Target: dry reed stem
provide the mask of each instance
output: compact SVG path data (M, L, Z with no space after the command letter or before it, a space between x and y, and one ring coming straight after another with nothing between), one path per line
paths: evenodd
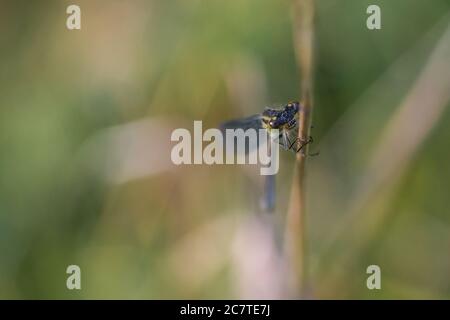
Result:
M301 151L297 153L294 175L292 184L290 202L286 220L285 241L285 248L289 271L288 280L289 282L288 287L289 295L293 297L305 297L308 285L307 254L306 216L305 207L305 163L308 146L305 146ZM308 140L312 113L313 73L313 65L314 45L313 41L314 33L313 27L314 13L314 0L294 0L292 8L294 47L301 78L300 89L302 108L300 112L298 137L303 141Z

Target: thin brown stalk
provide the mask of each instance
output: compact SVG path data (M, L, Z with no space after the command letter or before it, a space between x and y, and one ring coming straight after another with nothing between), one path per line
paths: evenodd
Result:
M292 184L290 202L286 220L285 241L286 253L289 271L288 285L288 289L292 297L307 297L308 277L307 244L305 200L305 176L306 172L305 168L306 156L308 153L308 144L301 151L297 153L294 175ZM308 140L312 113L313 103L312 99L313 91L314 21L314 0L294 0L292 9L293 17L293 26L294 46L301 79L300 86L301 102L302 106L299 119L299 130L298 135L300 139L299 144L302 144Z

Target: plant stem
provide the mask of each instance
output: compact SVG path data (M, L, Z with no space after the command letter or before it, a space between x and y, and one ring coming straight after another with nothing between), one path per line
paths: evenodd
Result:
M289 272L289 292L292 297L306 297L308 282L307 245L305 199L305 162L308 151L308 144L297 154L289 206L286 220L285 241L285 246ZM312 99L313 87L313 65L314 45L313 41L314 33L314 28L313 24L314 16L314 0L293 0L293 25L294 47L301 78L300 86L301 100L302 107L299 113L299 130L298 135L300 139L299 144L306 141L309 137L309 131L311 120L313 103Z

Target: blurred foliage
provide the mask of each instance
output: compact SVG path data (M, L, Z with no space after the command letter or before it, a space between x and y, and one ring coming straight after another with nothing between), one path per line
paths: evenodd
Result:
M0 5L0 255L0 298L241 298L236 259L252 253L236 247L236 231L256 209L262 179L245 168L234 166L190 166L161 169L149 161L152 172L118 182L104 177L102 169L109 170L109 149L98 142L98 137L142 119L152 119L169 127L192 127L192 120L204 120L204 128L217 126L223 120L259 112L265 106L298 98L299 81L292 43L291 2L263 0L222 1L183 0L169 1L81 1L77 1L82 11L82 30L70 31L65 28L66 10L71 1L3 1ZM338 201L352 197L353 184L369 158L381 130L413 84L430 53L449 23L450 3L446 0L363 0L321 0L317 1L315 105L313 123L314 149L320 149L320 156L310 159L309 220L313 277L312 290L317 298L450 298L450 223L448 192L450 185L449 157L450 115L446 110L397 182L394 189L375 204L383 207L385 217L362 250L351 250L358 237L335 247L332 254L321 250L327 234L332 232L347 210ZM294 156L284 153L277 183L278 215L285 213ZM372 292L364 286L368 264L380 264L382 271L382 291ZM367 5L376 3L382 7L382 30L370 31L365 27ZM77 263L82 269L82 291L66 290L66 266ZM379 93L374 85L400 60L406 64L395 73L396 84ZM171 146L169 133L161 137L143 136L153 157L162 156L160 145ZM346 245L351 263L335 260ZM370 103L362 98L372 89ZM127 154L127 143L116 150ZM262 274L261 283L271 276ZM343 135L348 140L334 140Z

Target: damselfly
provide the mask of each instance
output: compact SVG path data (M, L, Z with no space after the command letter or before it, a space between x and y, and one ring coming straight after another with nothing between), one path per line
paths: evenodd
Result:
M261 129L265 129L271 138L277 141L283 149L291 150L298 153L303 147L312 142L312 137L309 137L305 142L298 137L299 116L302 106L299 102L294 101L287 104L280 108L276 108L266 107L262 113L253 115L245 118L228 121L222 124L222 130L231 129L243 129L241 130L253 129L257 130ZM273 212L275 207L275 175L267 175L265 181L264 190L261 199L261 209L266 212ZM251 151L246 148L245 150Z
M310 139L300 144L302 146L298 147L297 143L300 140L297 138L299 113L301 109L301 104L296 101L287 104L280 108L276 108L266 107L262 113L253 115L245 118L232 120L226 122L222 124L222 129L241 129L246 130L251 128L257 130L262 129L266 129L271 138L277 140L280 145L285 149L297 152L306 144L313 141ZM278 129L278 135L274 135L274 129Z

